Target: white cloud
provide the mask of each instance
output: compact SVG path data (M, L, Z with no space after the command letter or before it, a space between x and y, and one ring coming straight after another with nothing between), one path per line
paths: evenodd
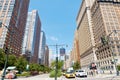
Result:
M49 38L54 41L58 41L58 38L52 36L52 37Z
M49 40L54 41L58 41L58 38L54 36L46 35L46 39Z
M58 41L58 38L53 36L52 36L49 38L53 41Z

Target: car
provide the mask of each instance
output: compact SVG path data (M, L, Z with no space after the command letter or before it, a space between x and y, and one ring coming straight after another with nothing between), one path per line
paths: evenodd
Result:
M17 78L16 74L12 71L8 72L5 76L6 79L13 79Z
M64 72L62 74L64 77L66 73Z
M18 69L17 71L16 66L9 66L8 68L7 66L6 72L8 73L10 71L17 73L18 73Z
M87 77L87 72L86 74L85 70L76 70L75 72L75 76L78 77Z
M73 71L68 71L70 72L66 72L65 75L66 78L75 78L75 75Z

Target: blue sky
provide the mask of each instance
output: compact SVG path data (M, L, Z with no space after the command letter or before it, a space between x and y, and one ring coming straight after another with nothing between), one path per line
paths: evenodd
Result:
M45 33L47 38L46 38L47 40L47 44L49 45L62 44L66 44L69 46L65 49L68 51L71 50L73 44L74 34L75 30L77 26L76 25L76 18L80 7L81 1L82 0L30 0L29 11L32 11L34 9L38 10L38 11L42 25L42 29ZM48 47L51 49L55 49L55 47Z

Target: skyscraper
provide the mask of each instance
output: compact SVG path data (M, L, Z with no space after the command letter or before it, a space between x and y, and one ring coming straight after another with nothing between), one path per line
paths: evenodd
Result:
M45 53L46 41L46 37L44 31L41 31L41 34L39 47L39 63L41 64L45 64Z
M77 30L78 38L78 42L77 42L79 47L79 51L78 49L80 56L80 60L81 68L85 68L83 69L89 70L89 66L92 62L96 62L95 48L94 35L93 37L92 23L91 14L91 10L90 8L92 3L90 3L90 0L83 0L81 5L80 7L80 11L79 9L78 15L76 19L77 23Z
M120 0L83 0L77 17L77 27L79 39L79 47L80 55L81 67L84 68L90 68L90 63L93 62L96 67L97 65L97 69L100 70L104 70L104 73L115 73L117 68L116 66L119 64L120 64L120 13ZM101 39L103 38L104 36L107 42L106 44L103 44Z
M49 48L46 44L45 49L45 65L48 66L49 66Z
M27 57L31 58L28 60L31 62L38 63L38 59L39 49L40 36L41 28L41 22L39 17L38 12L37 10L33 10L30 12L28 12L28 14L26 26L24 38L23 45L23 51L22 49L23 53L24 55L24 53L30 55Z
M0 48L8 47L10 51L8 52L11 53L15 53L13 54L18 55L22 53L21 50L23 38L25 26L26 24L27 15L29 3L29 0L0 0L0 20L3 24L2 28L0 28Z
M96 47L97 65L98 68L104 70L104 72L107 71L105 72L109 71L109 74L111 70L113 74L115 71L116 73L116 67L119 63L120 65L120 0L96 0L91 8L91 13L92 13L91 15L93 23L93 30L95 42ZM101 37L102 37L105 36L108 40L108 44L103 45L101 41ZM114 31L115 29L117 32L116 34Z
M73 50L71 54L73 55L73 61L76 62L78 61L80 64L80 56L79 45L78 34L78 30L75 31L73 46L73 49L71 50Z

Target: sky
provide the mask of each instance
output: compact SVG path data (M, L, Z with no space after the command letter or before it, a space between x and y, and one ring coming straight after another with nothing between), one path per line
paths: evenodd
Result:
M64 47L64 49L65 47L67 52L72 50L74 37L74 33L77 27L76 22L76 18L78 14L81 2L81 0L30 0L29 9L29 11L31 11L35 9L36 10L38 10L39 15L41 22L42 26L41 24L41 29L45 32L46 36L46 42L49 47L50 49L54 51L55 49L56 51L55 46L49 46L50 45L64 45L62 44L68 45L68 47L64 46L58 46L58 48Z

